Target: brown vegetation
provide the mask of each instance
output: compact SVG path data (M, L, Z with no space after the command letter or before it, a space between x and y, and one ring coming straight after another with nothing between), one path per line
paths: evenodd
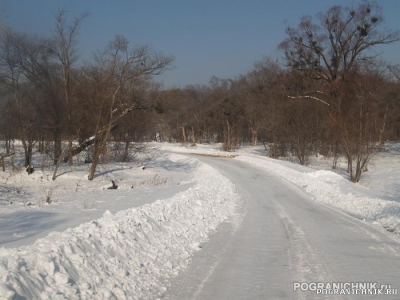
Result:
M83 150L91 149L89 179L93 180L97 166L106 155L108 146L114 147L122 161L127 161L133 142L152 141L178 142L183 144L222 143L223 150L230 151L242 145L269 144L270 155L275 158L290 154L297 157L299 163L306 164L310 156L320 154L333 158L333 169L340 154L347 158L350 181L358 182L362 173L385 140L398 140L400 136L400 68L377 60L370 52L377 45L388 44L399 40L399 32L382 29L383 19L379 6L363 1L354 9L335 6L315 18L303 17L297 27L286 29L287 38L279 45L285 56L286 67L271 59L265 58L255 64L252 71L232 79L211 78L209 85L164 89L151 78L166 70L174 58L154 51L148 46L131 47L125 38L118 36L88 64L76 66L77 38L84 15L68 23L64 11L57 14L53 34L48 38L31 36L2 27L0 37L0 75L1 99L0 138L6 141L5 151L1 156L1 163L4 168L4 158L11 156L13 139L21 139L25 150L25 166L30 168L34 148L51 156L55 165L67 161L72 164L72 157ZM69 142L62 150L62 140Z

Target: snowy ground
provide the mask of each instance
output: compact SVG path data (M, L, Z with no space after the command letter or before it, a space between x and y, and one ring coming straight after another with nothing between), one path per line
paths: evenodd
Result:
M56 181L51 181L52 168L37 169L32 175L8 170L0 176L0 299L12 299L16 296L45 299L69 299L73 298L90 299L151 299L163 294L173 278L187 266L193 253L199 250L212 232L224 221L241 222L236 208L240 198L233 184L210 165L177 153L191 153L229 157L255 165L258 169L264 169L306 191L318 202L335 207L351 215L382 227L391 232L400 233L400 152L397 144L389 145L387 151L378 154L359 184L353 184L344 179L346 175L340 162L337 173L330 171L330 161L322 157L312 158L310 166L306 167L286 161L273 160L265 156L265 150L261 147L247 147L234 152L222 152L219 145L200 145L193 147L183 147L179 145L152 143L147 145L148 151L133 162L101 165L94 181L87 181L88 166L81 162L71 167L63 166ZM120 187L116 190L108 190L112 179ZM50 205L45 202L47 195L52 199ZM35 163L41 165L40 157Z
M73 227L100 217L108 210L113 213L126 209L167 198L194 185L193 172L197 166L197 161L185 159L173 160L168 156L159 152L149 150L142 154L132 163L101 164L95 179L91 182L86 179L89 165L79 162L72 166L62 165L57 180L51 181L53 166L48 166L43 170L37 169L33 174L29 175L25 172L12 172L9 167L5 173L0 172L0 246L14 247L29 244L53 230L61 231L69 227ZM112 185L111 180L115 181L119 188L115 190L108 190ZM46 203L46 196L50 196L51 204ZM145 166L144 171L141 166Z
M332 160L322 157L311 157L309 166L304 166L285 160L275 160L265 156L266 152L264 147L244 147L228 153L220 151L221 145L198 145L194 147L179 147L169 144L162 144L161 149L184 153L194 153L221 156L233 157L238 160L244 161L273 172L278 176L306 190L317 201L337 208L353 216L379 225L391 232L400 233L400 144L391 143L386 146L384 150L376 155L369 165L369 171L363 174L361 180L357 185L348 181L348 175L345 170L346 164L344 159L339 160L337 169L334 173L331 168Z
M31 175L10 172L2 173L2 194L0 217L1 234L0 245L5 247L0 249L0 299L12 299L22 297L29 299L150 299L165 291L171 278L187 265L193 252L200 250L201 246L220 223L234 216L237 198L233 184L210 166L200 163L195 159L176 154L165 154L156 150L150 152L136 163L103 165L101 170L93 182L86 181L87 166L80 164L72 168L64 166L55 182L50 181L51 170L37 171ZM57 186L51 196L53 203L47 204L43 201L47 191L51 189ZM120 186L117 190L108 190L111 178ZM142 165L147 167L142 171Z
M399 299L398 295L384 296L355 294L350 291L338 291L338 295L322 295L312 291L294 290L294 282L319 282L323 283L342 282L375 282L378 288L383 284L399 289L400 263L400 239L382 228L365 221L357 219L314 199L303 189L283 179L271 169L255 166L237 159L196 155L199 160L211 165L232 181L243 199L241 208L245 212L239 228L232 232L229 225L223 224L199 252L195 253L191 262L187 269L176 277L162 298L174 300L194 299L198 300L221 299L237 300L248 299L302 299L306 300L317 299L361 299Z

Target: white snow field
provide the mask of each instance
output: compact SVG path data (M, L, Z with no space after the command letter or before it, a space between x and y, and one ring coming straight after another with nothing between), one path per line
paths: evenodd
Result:
M175 172L172 176L176 186L189 185L185 191L175 190L176 194L166 199L156 200L160 193L150 193L149 189L142 188L142 193L149 192L148 201L152 203L112 213L107 210L102 217L61 232L53 232L33 244L16 248L0 247L0 299L151 299L166 290L169 280L188 264L191 254L201 249L201 244L207 241L208 236L219 224L235 214L235 207L237 199L233 184L210 166L177 154L155 158L161 168L171 169ZM55 207L62 207L66 219L74 219L73 211L81 203L75 198L88 199L88 201L109 202L94 211L102 212L105 207L114 207L116 197L123 198L127 203L115 205L119 208L128 205L135 206L134 200L138 195L132 194L131 181L119 190L104 190L100 187L84 187L84 192L73 192L73 196L60 197ZM7 230L7 222L13 222L13 218L25 223L25 230L20 231L22 237L30 232L29 226L36 226L35 222L40 221L44 231L54 229L53 224L62 223L62 217L56 216L48 222L39 219L48 219L50 213L45 208L54 206L44 204L28 210L22 205L22 213L17 206L10 205L11 215L2 212L1 219ZM113 178L119 177L119 183L131 173L137 172L139 168L125 169L122 175L112 168ZM29 213L39 212L40 216L29 217ZM76 180L82 179L84 175L78 173ZM56 214L61 214L60 209L55 209ZM58 181L64 187L69 184ZM69 201L73 202L69 210ZM3 237L3 241L7 242L7 238ZM85 219L78 215L79 220ZM13 179L15 184L19 179Z
M78 160L72 167L63 164L56 181L52 181L52 166L47 166L45 170L37 170L29 176L26 172L12 172L9 167L5 173L0 172L0 246L15 247L33 243L37 238L44 237L51 231L61 231L101 217L105 211L115 212L153 202L158 199L166 199L181 191L186 190L194 185L193 172L198 166L196 160L182 159L177 160L160 152L149 150L131 163L110 163L100 165L94 181L87 181L88 165ZM117 190L107 190L112 186L111 180L115 181L118 186ZM51 204L45 203L46 197L51 192Z
M0 173L0 234L0 299L398 299L399 296L353 295L319 295L311 291L294 291L293 282L375 282L399 289L400 263L400 174L399 147L395 144L389 145L387 151L378 154L359 184L349 183L340 163L336 174L330 170L330 161L322 157L313 158L308 167L266 157L262 147L246 147L230 153L220 151L220 145L199 145L191 147L165 143L148 143L148 153L133 163L104 164L93 182L86 181L87 165L80 163L72 167L64 166L55 182L51 182L51 170L38 170L32 175L12 172ZM116 190L108 190L112 178L120 187ZM51 205L43 201L54 187Z

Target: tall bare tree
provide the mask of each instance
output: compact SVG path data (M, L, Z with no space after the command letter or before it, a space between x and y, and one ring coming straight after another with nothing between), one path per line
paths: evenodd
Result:
M12 97L13 101L13 107L11 114L17 122L18 133L24 147L25 153L25 166L31 168L33 147L38 139L38 132L40 129L39 110L39 106L43 99L43 90L49 78L48 68L50 57L47 51L48 40L41 37L18 33L8 29L4 29L1 33L1 48L0 53L1 77L4 86Z
M73 77L73 67L76 62L78 57L77 50L77 39L82 21L89 14L82 14L81 16L74 18L74 20L68 24L65 11L60 10L56 13L55 20L55 27L52 33L53 38L50 49L55 55L61 67L62 72L63 94L64 95L63 100L65 104L62 108L66 110L66 118L62 118L60 113L54 129L54 139L55 143L54 148L54 164L57 164L57 160L61 157L61 140L62 128L65 127L65 130L68 135L68 164L72 166L72 143L73 137L71 132L73 125L72 115L73 105L72 101L76 83Z
M95 117L93 137L91 140L94 147L94 153L88 177L89 180L93 180L96 169L100 159L100 155L106 150L106 145L111 132L119 120L132 111L141 108L137 96L135 89L140 89L145 83L151 79L151 76L160 74L166 70L169 65L173 60L173 57L164 55L153 51L150 47L144 46L133 48L128 48L128 41L123 37L117 36L108 46L104 53L98 54L93 65L86 68L85 73L87 85L86 86L86 95L88 100L93 106L94 117Z
M376 55L372 51L375 46L388 44L398 41L400 37L400 32L382 29L383 19L381 7L374 3L363 1L355 8L344 8L335 5L326 12L317 15L317 23L309 16L303 17L297 28L288 27L286 31L287 37L280 45L280 49L284 51L287 62L290 67L315 80L323 83L320 89L314 89L306 91L299 95L288 95L293 98L303 98L316 100L329 106L329 113L334 127L341 132L341 142L344 142L346 134L352 134L359 137L361 133L347 128L351 124L346 119L347 113L346 108L349 98L344 91L348 86L356 84L354 78L364 66L374 61ZM348 156L350 167L353 159L363 154L358 152L368 151L369 155L373 155L373 146L369 145L364 147L351 147L355 152ZM359 176L353 177L351 172L350 180L358 182ZM376 143L376 141L367 139L368 143ZM360 131L364 131L365 127L358 127ZM368 113L361 109L359 113ZM354 97L362 97L362 95L354 95Z
M384 20L381 7L374 3L363 1L354 9L346 7L334 6L325 13L318 14L316 23L310 16L304 16L297 28L288 27L285 33L289 36L278 46L283 50L288 64L294 68L301 71L312 78L325 81L332 84L344 80L357 69L357 65L361 62L370 61L375 57L371 51L374 46L388 44L398 41L400 37L399 31L393 31L381 28Z

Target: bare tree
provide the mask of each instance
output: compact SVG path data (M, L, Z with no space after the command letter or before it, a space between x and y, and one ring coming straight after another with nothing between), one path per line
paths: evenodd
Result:
M77 38L82 21L89 14L82 14L81 16L77 17L69 24L67 24L66 15L66 11L60 10L56 13L55 20L55 27L52 33L53 37L50 50L54 53L61 67L62 73L63 90L65 106L62 108L66 110L66 119L59 117L54 129L54 164L57 164L58 159L61 155L61 132L65 124L65 130L68 134L68 164L72 166L72 140L73 140L71 131L73 123L72 114L73 105L72 100L76 84L74 81L72 68L78 57L77 52Z
M111 132L115 127L118 121L131 111L142 108L139 103L134 90L138 88L151 78L150 76L160 74L165 71L174 58L154 52L149 46L144 46L128 49L128 40L118 35L109 45L104 53L98 54L95 60L95 64L86 68L85 73L86 80L85 87L87 100L92 104L94 114L94 129L93 136L90 141L93 145L94 150L93 157L88 177L89 180L93 180L96 169L100 159L100 155L106 150L106 146ZM85 141L86 145L89 141Z
M40 102L43 101L43 88L49 77L48 71L49 57L47 50L48 40L35 36L31 36L14 32L7 28L2 31L1 38L0 62L1 66L1 75L2 81L9 94L12 95L13 103L10 113L17 122L18 135L22 142L25 152L25 167L31 168L33 147L38 139L38 135L40 128L40 118L38 113Z
M303 17L297 28L287 28L286 32L288 37L280 44L280 49L284 51L285 57L290 67L315 80L323 83L320 89L306 91L299 95L287 95L292 98L303 98L316 100L329 106L330 124L334 126L333 130L341 130L341 144L351 140L355 141L367 128L358 126L355 131L348 119L348 113L346 108L350 99L344 90L355 84L354 79L363 67L373 62L376 56L372 51L374 46L388 44L398 41L400 37L400 31L382 30L383 18L380 7L374 3L363 1L355 9L338 6L334 6L325 13L321 13L317 15L318 22L314 22L310 16ZM376 140L367 139L371 144L367 147L351 147L353 150L351 155L347 155L349 166L356 157L364 156L364 151L369 151L369 156L373 156L372 145ZM357 111L362 114L367 114L367 111L362 109L363 103L357 102L361 106ZM358 181L359 177L350 176L352 181ZM361 94L353 96L359 99L365 97ZM344 138L354 134L354 138ZM361 120L366 116L360 116Z
M348 85L344 91L346 93L345 106L346 113L345 117L338 115L335 116L341 119L336 122L340 127L340 138L342 147L348 161L348 170L351 182L359 182L362 173L367 169L367 165L381 147L382 133L386 125L388 104L385 93L385 82L380 73L367 69L353 79L354 84Z
M303 72L312 78L325 81L332 83L345 80L348 75L354 72L360 62L370 61L375 57L370 51L374 46L388 44L398 41L400 38L399 31L384 30L380 30L380 27L383 23L383 17L381 13L381 8L376 4L363 1L354 9L338 6L334 6L325 13L321 13L317 15L318 23L314 23L311 17L307 16L303 17L298 27L294 28L288 27L286 31L288 36L279 46L284 52L288 64L294 68Z
M249 104L246 100L245 114L249 124L252 137L252 142L255 146L259 133L264 132L263 136L269 140L272 147L272 156L276 158L278 155L277 151L278 137L278 132L282 124L281 123L282 91L281 87L283 84L283 72L278 64L268 57L257 62L253 71L247 74L249 83L249 89L248 93L252 96L252 100Z

